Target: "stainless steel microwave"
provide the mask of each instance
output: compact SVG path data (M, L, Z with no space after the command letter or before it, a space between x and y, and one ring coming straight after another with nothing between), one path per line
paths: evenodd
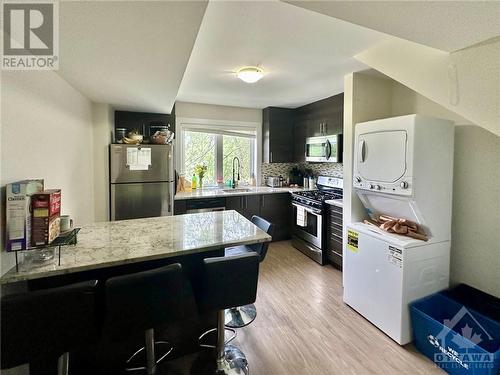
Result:
M305 153L305 160L311 162L327 162L342 163L342 134L306 138Z

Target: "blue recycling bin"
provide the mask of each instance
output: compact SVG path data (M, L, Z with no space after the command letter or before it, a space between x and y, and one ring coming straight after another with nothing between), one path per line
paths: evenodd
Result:
M437 293L414 302L410 305L410 309L414 338L414 344L418 350L449 374L458 375L500 375L500 322L494 320L441 293Z

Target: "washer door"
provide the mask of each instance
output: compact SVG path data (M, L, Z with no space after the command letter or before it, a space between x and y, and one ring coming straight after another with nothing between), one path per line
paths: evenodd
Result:
M360 134L357 139L356 150L357 170L360 176L365 180L384 183L392 183L398 181L405 174L407 167L407 132L403 130L395 131L384 131Z

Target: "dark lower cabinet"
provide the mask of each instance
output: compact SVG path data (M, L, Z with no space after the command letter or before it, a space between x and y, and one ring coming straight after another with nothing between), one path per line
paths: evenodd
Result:
M186 200L174 200L174 215L179 215L186 214L187 211Z
M251 195L236 197L226 197L226 210L235 210L250 220L253 215L258 215L271 222L275 225L275 232L273 237L273 241L278 241L285 240L290 238L290 225L289 221L291 208L291 204L290 193L286 193L255 195Z
M275 225L275 233L273 237L273 241L278 241L290 239L291 197L288 192L280 193L257 195L229 196L217 199L225 200L225 210L235 210L250 220L253 215L257 215L262 217L271 222ZM187 200L174 200L174 214L179 215L187 213ZM215 198L206 198L210 200Z
M275 232L273 237L273 241L278 241L285 240L290 238L290 228L291 208L291 197L289 193L267 194L261 195L261 199L260 216L271 222L275 225Z
M246 195L244 196L238 196L226 197L226 204L225 206L226 210L235 210L250 220L253 215L260 215L260 195Z

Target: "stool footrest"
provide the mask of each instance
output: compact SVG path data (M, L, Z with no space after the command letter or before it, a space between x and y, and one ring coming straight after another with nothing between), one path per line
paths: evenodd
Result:
M168 345L170 346L167 350L159 359L155 360L155 364L157 365L161 363L173 350L174 348L169 342L163 341L155 341L154 343L155 349L157 346ZM144 346L139 349L133 354L129 358L126 362L127 365L130 365L131 363L140 353L145 352L146 347ZM142 371L147 370L147 366L140 366L138 367L129 367L125 368L126 372ZM146 360L144 360L143 363L146 363Z
M201 335L200 335L198 339L198 343L200 347L212 348L216 348L216 346L215 345L205 344L201 343L201 340L206 336L211 333L217 332L218 328L215 328L208 330ZM225 331L228 331L232 333L232 336L225 340L223 344L228 344L236 338L237 334L235 330L231 328L225 327Z

